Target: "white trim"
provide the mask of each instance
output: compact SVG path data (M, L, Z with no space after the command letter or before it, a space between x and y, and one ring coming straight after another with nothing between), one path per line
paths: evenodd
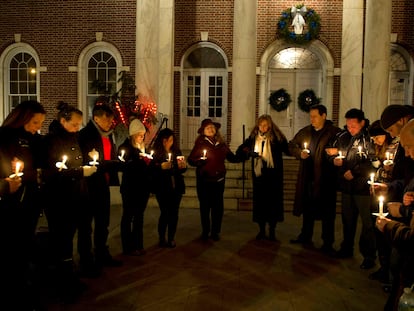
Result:
M47 67L40 67L40 59L37 53L33 47L26 43L18 42L7 47L0 56L0 120L4 120L4 119L10 111L8 100L9 76L10 62L13 57L17 54L24 52L30 54L34 59L36 63L36 88L37 100L40 101L40 71L47 71Z
M328 48L319 40L315 40L309 45L302 48L308 49L319 57L322 68L322 75L321 92L320 96L323 100L323 104L327 107L328 113L328 118L331 119L332 115L333 87L334 65L334 61ZM259 115L266 113L267 95L269 92L267 83L269 74L268 67L269 69L269 64L273 57L280 51L287 48L298 47L294 45L288 44L281 40L275 40L264 52L260 61L260 68L259 77L260 81L259 86Z
M91 57L95 54L99 52L106 52L112 55L115 59L117 67L117 78L118 80L119 73L123 70L130 69L126 66L123 66L121 54L115 46L107 42L100 41L98 42L94 42L85 47L82 51L79 56L78 63L76 70L78 73L78 108L85 113L83 113L83 120L86 125L90 117L88 114L87 97L86 99L87 91L87 71L88 63ZM121 84L119 81L117 84L117 89L121 88ZM72 66L71 69L75 69Z

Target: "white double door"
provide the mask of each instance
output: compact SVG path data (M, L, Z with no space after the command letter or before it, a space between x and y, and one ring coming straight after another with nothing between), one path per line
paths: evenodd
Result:
M220 132L225 138L227 125L227 71L210 69L206 70L201 69L183 72L183 83L181 109L181 130L180 134L181 140L181 149L186 150L191 149L198 134L197 132L203 119L209 118L221 124Z
M269 97L271 93L280 89L284 88L290 96L292 100L287 109L279 112L272 108L272 107L267 101L267 110L276 124L282 131L284 133L288 140L292 139L297 132L302 128L310 124L309 113L303 111L299 108L298 101L298 97L300 93L307 89L312 89L315 93L317 97L321 97L321 70L278 70L270 70L268 85ZM321 99L321 104L324 104L322 97Z

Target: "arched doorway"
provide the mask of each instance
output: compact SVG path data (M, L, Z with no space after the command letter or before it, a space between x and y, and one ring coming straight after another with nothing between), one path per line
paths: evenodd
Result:
M407 51L400 46L394 44L391 46L390 61L389 93L389 100L388 104L401 104L412 105L413 80L412 76L413 68L413 63L411 57Z
M181 118L181 129L180 133L182 149L191 149L198 134L197 131L203 119L209 118L216 122L221 123L221 132L225 137L227 125L227 101L228 83L227 60L224 53L220 48L213 44L208 42L203 42L195 45L188 50L185 54L182 61Z
M327 48L320 42L316 40L310 45L305 48L297 46L288 46L279 41L276 42L267 49L263 55L261 63L261 72L266 73L261 77L260 94L260 113L265 113L270 114L275 122L281 129L286 136L288 140L292 139L298 130L299 130L310 123L308 113L301 110L298 104L298 97L300 93L308 89L313 90L317 97L321 98L321 104L324 104L328 110L328 118L331 118L332 114L333 72L333 60ZM276 91L283 88L290 94L292 101L286 110L280 111L276 111L269 103L269 97L273 91Z

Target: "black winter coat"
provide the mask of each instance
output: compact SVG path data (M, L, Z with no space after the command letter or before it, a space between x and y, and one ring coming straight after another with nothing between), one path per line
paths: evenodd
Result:
M94 149L99 152L100 158L97 172L89 177L88 178L88 184L95 186L93 187L106 186L115 186L119 185L118 171L121 169L119 161L117 157L117 153L112 134L108 135L112 145L111 160L103 160L104 150L101 135L92 120L79 132L79 140L84 160L84 164L88 164L91 160L88 153ZM109 176L109 182L107 182L106 175L107 173Z
M311 124L305 127L299 131L289 143L289 151L296 159L300 160L296 186L295 198L293 211L293 215L300 216L309 202L310 197L314 201L323 206L318 206L321 212L328 208L335 208L337 187L336 182L336 168L329 161L325 149L329 143L341 129L333 125L331 121L327 120L323 128L316 133ZM300 154L306 141L312 150L309 157L305 160L301 159ZM317 141L313 137L317 137Z

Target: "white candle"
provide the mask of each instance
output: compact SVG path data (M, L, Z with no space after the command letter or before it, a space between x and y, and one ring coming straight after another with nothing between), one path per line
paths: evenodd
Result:
M374 181L375 173L371 173L370 176L371 184L373 187Z
M205 148L203 151L203 158L207 158L206 157L207 150Z
M390 153L388 152L386 152L386 160L390 160Z
M125 150L121 150L121 158L123 158L125 154Z
M381 196L379 198L379 216L382 217L383 215L383 208L384 198L385 197Z
M171 160L171 153L168 153L168 162L172 161Z
M15 170L15 176L17 177L19 173L21 164L18 160L16 163Z
M307 142L304 142L304 148L306 151L307 147Z
M151 157L152 157L154 153L153 149L152 151L151 149L150 156Z
M63 155L62 160L62 168L63 166L66 162L67 160L67 156L65 155Z
M338 157L340 158L344 157L342 155L342 151L338 151Z
M358 154L361 154L362 152L362 147L360 146L358 146Z

